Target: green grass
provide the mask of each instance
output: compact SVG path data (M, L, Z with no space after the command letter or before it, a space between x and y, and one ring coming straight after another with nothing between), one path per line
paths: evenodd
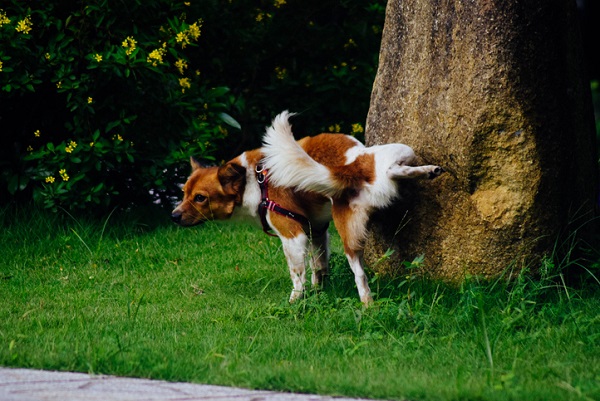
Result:
M8 209L0 213L3 230L0 234L0 365L88 372L290 391L390 399L433 400L586 400L600 399L600 287L592 276L583 287L571 288L552 278L561 271L548 262L549 273L540 281L522 277L510 285L469 280L456 288L409 275L395 280L372 279L371 288L378 291L374 307L362 309L337 236L333 239L332 276L321 293L310 292L305 299L291 306L287 302L291 286L279 241L264 235L260 229L246 224L211 224L186 230L161 222L168 217L116 214L99 222L40 212Z

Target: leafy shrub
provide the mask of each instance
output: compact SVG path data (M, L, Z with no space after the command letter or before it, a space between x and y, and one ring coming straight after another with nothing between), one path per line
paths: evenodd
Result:
M66 207L105 209L114 205L144 204L159 199L167 205L188 173L187 160L190 155L216 161L227 159L250 147L259 146L264 128L275 114L285 109L303 113L293 124L299 136L325 131L353 133L361 138L377 63L385 1L281 0L233 0L118 2L108 0L27 2L10 0L0 9L0 120L4 134L0 140L0 194L13 199L36 199L49 208Z
M374 77L376 73L386 0L238 0L232 1L204 0L191 3L190 8L203 17L205 29L202 45L190 58L201 67L206 78L230 87L235 98L235 115L242 127L236 146L220 149L221 158L227 159L246 149L258 146L265 127L277 113L285 109L303 114L292 121L297 137L324 132L342 132L353 134L362 140Z
M3 93L2 110L3 130L12 146L2 147L8 162L3 176L10 194L31 187L35 198L49 208L64 207L81 208L90 206L104 208L115 204L144 203L159 197L164 201L177 190L175 183L182 181L188 169L182 167L191 154L210 159L214 149L213 140L227 135L226 123L238 127L237 123L226 112L229 101L228 88L207 86L195 65L189 61L190 50L194 50L201 35L202 20L187 18L183 3L173 5L170 1L114 3L107 0L99 0L85 3L57 1L34 3L11 1L0 12L0 87Z

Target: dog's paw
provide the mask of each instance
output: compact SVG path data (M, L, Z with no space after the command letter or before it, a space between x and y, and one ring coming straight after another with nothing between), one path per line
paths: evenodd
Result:
M441 167L439 166L432 166L432 168L430 172L429 173L429 179L433 179L439 176L446 171Z
M374 302L372 296L369 294L365 295L364 294L361 298L361 301L364 307L367 308L373 305Z

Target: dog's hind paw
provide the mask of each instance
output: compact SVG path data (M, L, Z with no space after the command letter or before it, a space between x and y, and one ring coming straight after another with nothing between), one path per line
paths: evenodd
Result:
M430 172L428 177L429 179L433 179L439 176L446 171L441 167L439 166L432 166L432 168Z
M361 296L361 301L364 307L367 308L373 305L374 302L372 297L370 294L366 294L368 295Z

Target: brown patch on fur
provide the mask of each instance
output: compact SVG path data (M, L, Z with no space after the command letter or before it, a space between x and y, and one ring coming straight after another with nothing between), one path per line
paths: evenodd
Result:
M343 242L346 255L355 255L355 249L350 245L349 240L353 234L349 230L351 229L348 225L353 213L349 205L348 197L344 197L334 200L332 207L332 217L336 228Z
M375 165L374 154L365 154L357 157L351 164L343 166L338 166L330 167L332 173L336 179L342 182L345 188L350 188L359 189L363 187L365 183L373 183L375 179Z
M288 239L297 237L299 235L305 232L305 230L300 223L288 217L281 215L277 213L271 212L269 216L272 225L283 237Z
M302 147L313 159L319 163L329 167L335 178L341 182L342 187L359 189L366 183L372 183L375 179L375 167L374 154L366 154L359 156L351 163L347 164L346 154L349 149L358 146L363 146L356 141L346 135L340 134L321 134L316 136L303 138L298 142Z
M326 166L342 166L346 164L346 152L351 148L357 146L357 142L343 134L321 134L316 136L303 138L298 142L303 149L317 162Z

